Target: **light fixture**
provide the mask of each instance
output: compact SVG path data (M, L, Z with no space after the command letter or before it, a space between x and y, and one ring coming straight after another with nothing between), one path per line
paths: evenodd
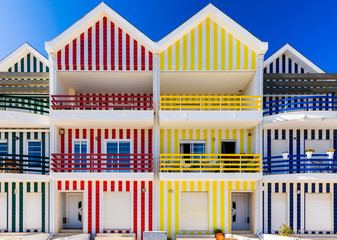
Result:
M168 192L168 193L172 194L174 192L171 188Z
M295 140L297 140L297 137L292 138Z
M17 192L17 188L14 189L14 193L16 196Z
M19 140L20 139L17 135L16 137L15 135L14 140Z
M252 134L250 133L248 133L248 136L252 136Z
M296 193L299 194L301 193L301 190L297 190Z
M96 140L98 141L100 138L101 137L96 136L95 139Z
M64 135L65 134L65 130L63 129L59 129L59 133L60 135Z
M146 192L146 188L142 188L141 192L142 191L144 194Z

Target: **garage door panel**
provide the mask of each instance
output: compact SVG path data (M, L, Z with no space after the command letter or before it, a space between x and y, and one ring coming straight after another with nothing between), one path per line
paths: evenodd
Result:
M285 224L287 224L287 214L288 210L287 205L287 194L285 193L272 193L271 200L272 209L271 210L271 217L272 217L271 221L272 227L271 225L272 230L277 231L278 231L280 226L284 223Z

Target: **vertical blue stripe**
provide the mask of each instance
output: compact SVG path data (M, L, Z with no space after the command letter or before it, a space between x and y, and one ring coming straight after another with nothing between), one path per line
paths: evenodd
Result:
M268 183L268 233L271 233L271 183Z
M278 138L278 129L275 129L274 134L275 135L274 138L275 139L277 140Z
M282 73L283 73L287 72L285 70L286 65L285 67L286 64L285 61L285 56L283 53L282 58Z
M294 207L293 206L293 183L290 183L290 195L289 199L290 203L289 201L290 211L290 225L291 229L294 229L293 216L294 215L293 210Z
M267 157L271 157L271 131L269 128L267 131ZM267 171L270 171L271 169L271 167L270 169L271 165L269 162L268 166Z
M322 193L323 191L323 183L319 183L319 193Z
M326 183L326 192L329 193L330 193L330 183Z
M334 232L336 235L337 231L337 183L334 183Z
M315 193L316 192L316 189L315 189L315 183L312 183L312 191L310 192ZM306 189L307 190L307 189ZM306 191L307 192L307 191Z
M285 193L286 193L286 183L282 183L282 192Z
M277 58L276 61L276 73L279 73L279 58Z
M330 138L330 130L328 128L326 131L326 138L325 139L329 140Z
M278 193L279 191L279 183L275 183L275 192Z
M288 62L288 73L292 73L292 61L289 57Z
M302 132L298 129L297 131L296 129L296 138L297 136L296 145L296 154L299 155L301 154L301 139L300 132ZM298 166L301 162L300 161L300 157L297 157L297 164ZM298 171L296 172L299 173L300 173L301 166L300 168L299 166L296 168L300 170Z
M285 140L286 138L286 130L284 128L282 131L282 139Z
M297 194L297 229L298 231L301 227L301 194ZM297 190L301 190L301 184L299 183L297 183Z
M289 130L289 155L293 155L293 130ZM289 169L293 169L293 162L290 162L289 165ZM289 160L293 160L292 156L291 158L290 156Z
M311 131L311 139L314 140L315 138L315 130L313 128Z

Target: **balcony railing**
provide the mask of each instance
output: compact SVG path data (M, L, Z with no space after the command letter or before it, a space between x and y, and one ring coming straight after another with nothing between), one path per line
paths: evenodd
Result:
M84 94L82 95L52 95L51 98L52 109L57 110L153 110L153 100L152 95L128 94Z
M281 156L265 157L263 163L263 174L284 174L307 173L337 173L337 157L331 158L333 159L328 158L328 154L312 154L312 158L307 158L307 154L302 154L300 155L289 155L286 160Z
M49 174L49 158L47 157L35 156L28 155L8 154L1 154L0 157L0 172L3 173L13 173L36 174Z
M261 154L160 154L160 171L163 172L229 172L260 172L262 169L262 165Z
M265 102L263 106L264 111L264 115L269 115L278 114L286 112L301 111L337 111L337 97L327 96L304 96L302 97L296 97L280 99L272 101Z
M153 155L149 153L125 154L75 154L68 153L64 154L52 154L52 170L55 172L153 172Z
M6 95L2 95L1 97L0 95L0 110L16 111L23 112L33 113L38 114L45 115L49 114L49 101L47 100L34 98L26 97L19 97Z
M176 96L167 95L165 96L160 96L160 110L181 110L204 111L225 111L236 110L240 111L249 110L261 110L261 96L237 96L225 95L221 96L207 95L174 95Z

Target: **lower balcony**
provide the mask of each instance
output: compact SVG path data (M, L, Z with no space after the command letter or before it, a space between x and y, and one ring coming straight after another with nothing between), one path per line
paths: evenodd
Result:
M279 156L265 157L263 161L263 175L278 174L290 174L319 173L337 173L337 157L330 158L327 154L313 154L309 159L307 154L301 154L299 155L289 155L285 157Z
M1 154L0 157L0 173L4 173L25 174L40 174L45 175L49 174L49 158L47 157L36 156L28 155L6 154Z
M160 172L183 173L258 173L262 171L262 165L261 154L160 154Z
M51 168L53 172L85 172L89 173L96 172L109 172L116 173L123 172L121 173L136 172L153 172L153 155L148 153L126 154L78 154L67 153L63 154L52 154L52 159Z

